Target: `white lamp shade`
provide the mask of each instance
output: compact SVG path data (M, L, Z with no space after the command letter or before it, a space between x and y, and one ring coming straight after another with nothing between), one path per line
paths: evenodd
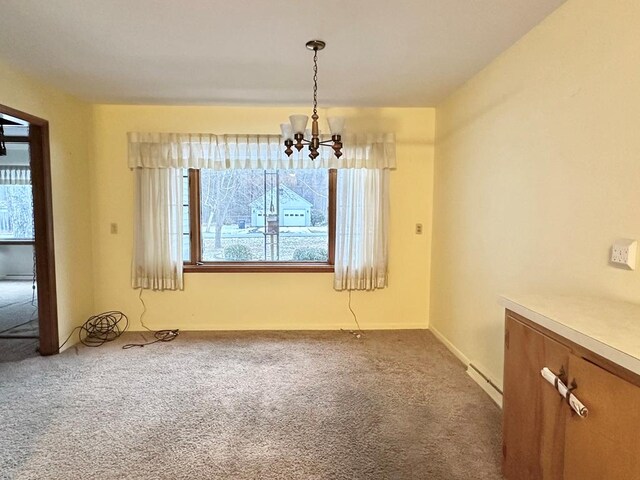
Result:
M306 139L311 139L312 135L312 130L310 129L306 129L304 133L305 140Z
M304 115L292 115L289 117L291 124L294 133L304 133L308 120L308 116Z
M330 117L327 119L329 126L332 135L342 135L344 130L345 118L343 117Z
M287 123L283 123L279 126L281 126L281 130L282 134L284 140L293 140L293 130L291 124Z

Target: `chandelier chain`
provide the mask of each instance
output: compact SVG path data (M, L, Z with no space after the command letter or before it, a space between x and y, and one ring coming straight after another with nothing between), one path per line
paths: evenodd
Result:
M313 99L313 112L315 116L317 113L317 76L318 68L317 64L318 54L318 50L314 48L314 74L313 78L314 82Z

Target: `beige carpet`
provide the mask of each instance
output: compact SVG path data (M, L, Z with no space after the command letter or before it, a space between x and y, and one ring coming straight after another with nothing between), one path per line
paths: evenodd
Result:
M0 479L314 479L500 479L501 412L466 374L463 367L428 331L389 331L369 333L361 340L342 332L293 332L182 334L175 342L121 351L114 343L97 348L73 348L58 356L0 364ZM140 340L140 334L129 334L125 341Z

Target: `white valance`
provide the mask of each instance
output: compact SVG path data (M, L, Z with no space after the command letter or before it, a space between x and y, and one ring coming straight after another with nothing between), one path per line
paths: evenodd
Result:
M0 166L0 185L31 185L31 172L29 166Z
M396 168L395 139L393 134L374 134L348 135L343 138L343 156L337 159L330 147L321 147L319 157L312 161L308 156L309 152L306 147L300 152L295 151L290 158L285 154L283 140L280 135L231 135L129 132L128 136L129 144L129 168L185 168L221 170L230 169L299 169L330 168L343 169L348 168L391 169Z

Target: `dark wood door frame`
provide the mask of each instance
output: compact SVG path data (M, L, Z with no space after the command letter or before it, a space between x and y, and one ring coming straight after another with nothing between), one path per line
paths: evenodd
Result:
M59 352L59 342L56 289L53 220L49 138L49 122L43 119L0 104L0 112L20 119L29 123L30 162L34 209L34 223L38 306L39 326L39 351L41 355L51 355Z

